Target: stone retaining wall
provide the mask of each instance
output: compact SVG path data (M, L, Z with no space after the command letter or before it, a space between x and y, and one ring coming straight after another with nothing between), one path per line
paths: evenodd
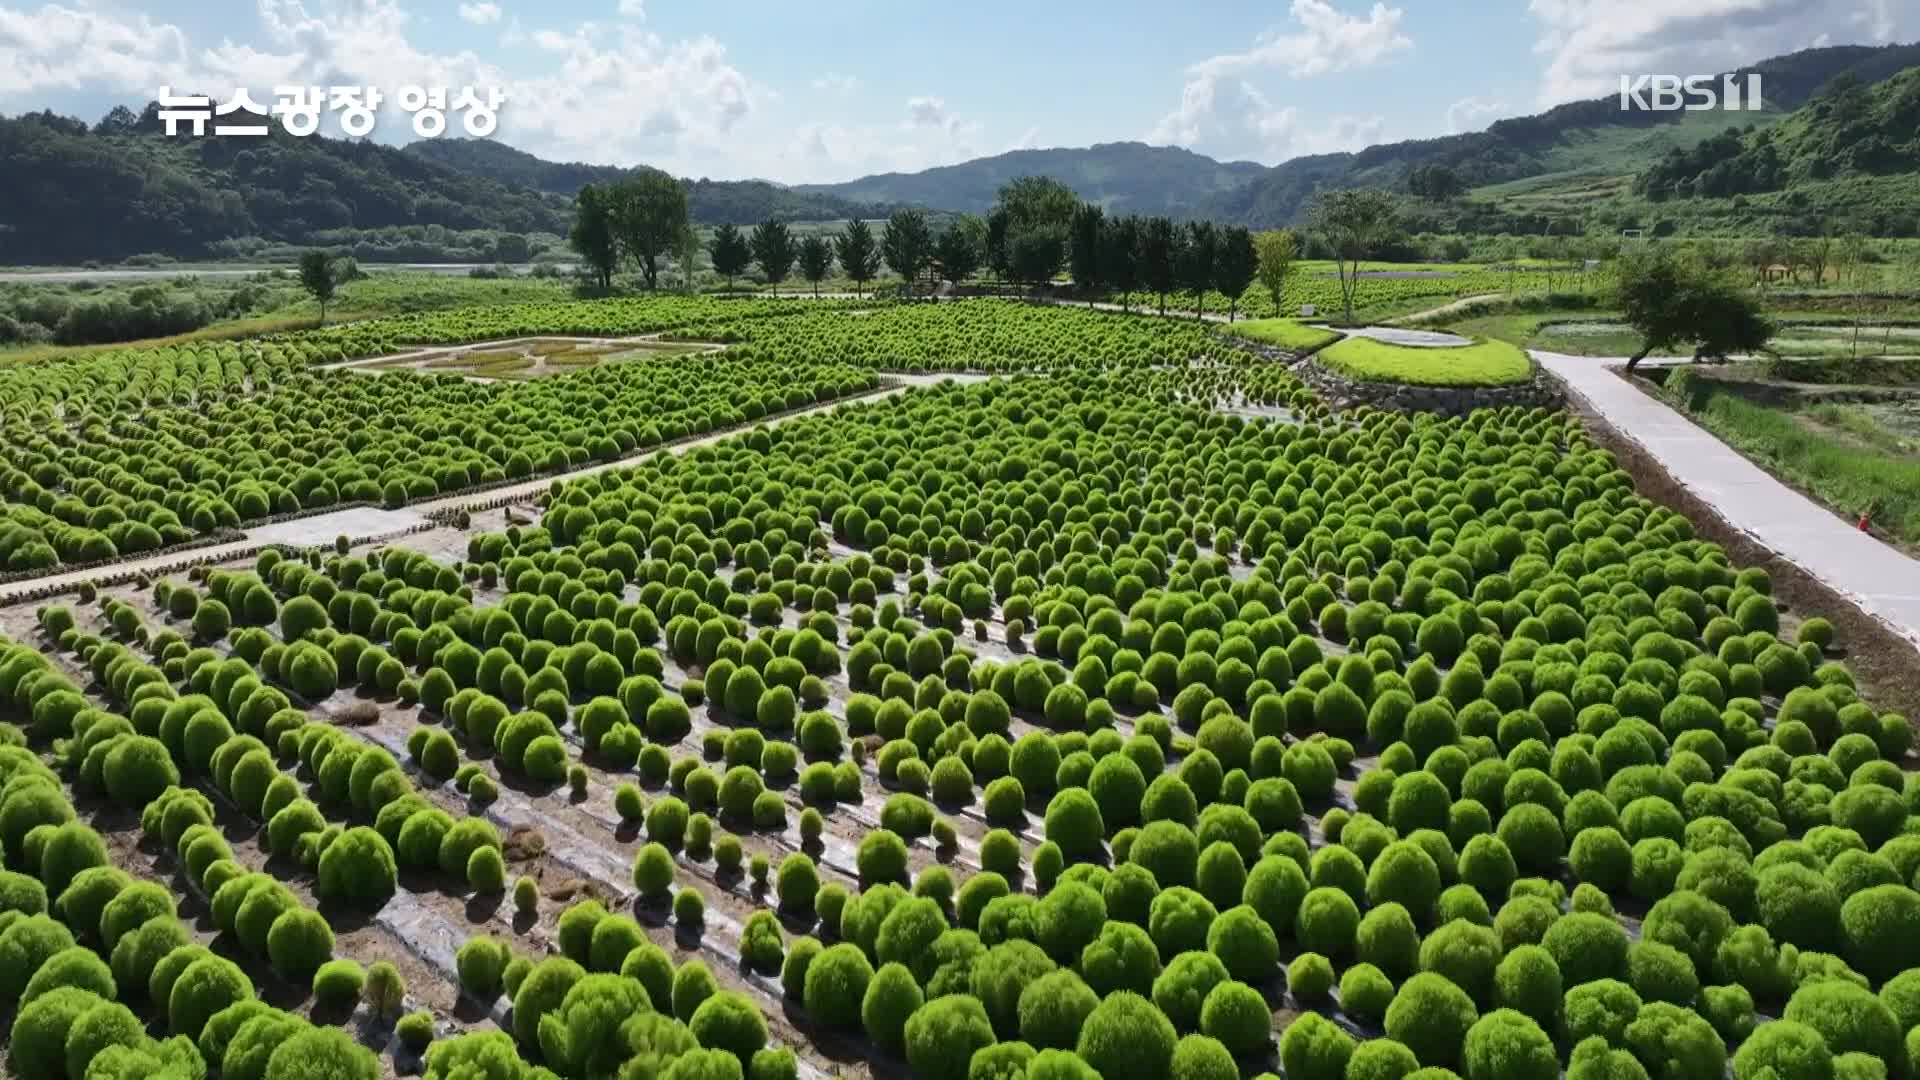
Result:
M1434 386L1363 381L1341 374L1308 357L1293 365L1293 373L1331 407L1338 409L1364 406L1410 412L1430 412L1453 416L1464 416L1477 409L1516 406L1528 408L1560 408L1565 400L1558 384L1536 366L1529 382L1495 386Z

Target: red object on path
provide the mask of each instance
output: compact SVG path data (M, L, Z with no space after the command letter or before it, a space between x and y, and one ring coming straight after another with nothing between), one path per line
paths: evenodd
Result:
M1857 522L1857 529L1863 533L1869 532L1870 514L1862 512Z

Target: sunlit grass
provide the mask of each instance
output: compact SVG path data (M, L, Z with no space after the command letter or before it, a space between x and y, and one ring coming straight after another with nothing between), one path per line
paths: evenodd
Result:
M1520 348L1503 341L1481 341L1468 346L1433 348L1400 346L1356 336L1335 343L1318 352L1317 359L1340 372L1365 381L1444 386L1503 385L1527 381L1531 373L1530 360Z

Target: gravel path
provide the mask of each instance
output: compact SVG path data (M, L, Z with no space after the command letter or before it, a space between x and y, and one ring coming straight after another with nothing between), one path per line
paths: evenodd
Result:
M1612 370L1625 360L1580 357L1535 350L1532 356L1625 438L1641 446L1685 488L1713 508L1730 525L1846 597L1868 615L1920 649L1920 562L1854 528L1851 524L1768 474L1745 457Z

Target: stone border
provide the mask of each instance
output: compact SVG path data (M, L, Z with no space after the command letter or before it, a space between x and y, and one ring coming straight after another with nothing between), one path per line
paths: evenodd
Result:
M0 608L23 606L69 593L78 593L84 585L91 585L97 589L109 588L187 571L202 566L212 566L249 559L268 549L278 549L290 557L311 549L279 541L264 541L241 548L190 556L166 564L143 566L136 570L121 569L79 582L51 583L38 589L26 591L0 600ZM386 544L406 536L429 531L439 527L437 522L424 521L407 528L353 539L354 546ZM331 550L331 544L315 546Z
M1478 409L1512 407L1559 409L1566 401L1557 383L1529 357L1528 361L1532 374L1528 381L1516 384L1435 386L1406 383L1374 382L1349 378L1307 355L1292 367L1293 373L1331 407L1344 409L1364 406L1399 411L1430 412L1451 416L1464 416Z
M186 553L203 548L227 544L247 539L244 530L222 528L213 532L183 542L146 551L119 555L111 559L77 563L60 563L48 568L0 572L0 586L93 569L107 569L128 561Z

